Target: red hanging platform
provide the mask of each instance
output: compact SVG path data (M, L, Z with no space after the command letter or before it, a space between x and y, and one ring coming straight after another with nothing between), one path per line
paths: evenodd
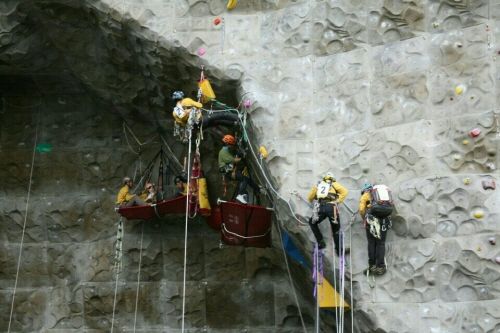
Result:
M151 219L164 217L165 215L176 214L186 214L186 196L180 196L175 198L158 202L152 205L141 206L121 207L117 209L117 212L124 217L128 219L138 219L147 220Z
M222 220L221 227L221 239L225 244L232 245L236 245L248 247L258 247L262 248L271 246L271 236L272 210L265 207L252 205L245 205L234 202L220 202L220 212Z

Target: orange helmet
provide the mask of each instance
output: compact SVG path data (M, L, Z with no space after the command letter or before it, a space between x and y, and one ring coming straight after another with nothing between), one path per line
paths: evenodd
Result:
M222 140L223 142L224 143L230 145L235 145L236 141L234 136L230 135L225 135Z

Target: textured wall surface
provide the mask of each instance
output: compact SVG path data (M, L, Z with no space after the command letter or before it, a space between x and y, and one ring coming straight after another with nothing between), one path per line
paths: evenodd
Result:
M388 274L379 278L372 290L361 273L366 266L366 240L359 220L351 229L356 332L497 332L500 328L500 249L488 240L500 236L500 190L484 188L482 182L499 181L500 121L497 98L500 2L493 0L350 1L338 0L242 1L229 13L223 0L88 0L84 1L54 0L27 1L11 0L0 3L0 68L3 96L10 92L12 75L20 81L22 98L3 100L1 193L5 199L2 227L2 298L9 300L23 216L36 111L14 113L7 103L37 103L38 94L81 95L44 102L55 107L41 123L60 132L45 131L43 141L64 142L63 150L40 156L34 175L33 201L39 201L25 239L25 253L32 253L32 264L24 263L29 284L20 283L19 311L39 314L32 319L18 322L36 332L40 327L63 330L69 327L99 329L109 324L110 263L94 259L109 256L114 229L92 221L109 218L111 194L134 156L109 154L124 145L119 115L144 122L143 136L151 130L171 133L168 94L179 87L191 92L203 64L221 100L234 104L243 94L254 102L250 112L257 144L265 144L270 152L267 163L281 194L300 207L290 192L296 190L304 196L317 177L330 169L351 191L347 204L356 207L360 187L366 180L389 184L398 200L387 247ZM159 249L154 230L148 230L147 269L143 293L156 295L155 302L148 302L144 320L153 328L161 326L168 316L178 316L178 303L169 264L176 256L164 241ZM223 286L207 284L189 300L206 305L203 311L192 307L189 322L194 327L214 326L208 318L226 317L206 297L227 293ZM295 224L280 204L282 222L302 244L304 253L309 254L313 239L308 227ZM210 270L211 263L192 262L195 281L219 274ZM52 286L59 273L63 282L84 276L85 283L59 289L32 289L38 286ZM275 301L275 318L259 318L278 327L287 326L281 301ZM41 320L50 312L45 305L55 296L68 302L52 303L66 319ZM235 324L229 328L240 329L253 321L226 304ZM130 306L125 296L119 304L119 322L130 328ZM53 197L60 187L76 198L71 201L60 199L52 215ZM102 106L79 101L89 93L107 102ZM68 116L80 106L94 115L81 118ZM123 295L134 293L134 284L120 284ZM91 241L94 258L79 250ZM473 139L467 133L477 127L482 133ZM157 304L170 298L171 310ZM204 237L201 254L211 250ZM126 260L137 260L135 247ZM221 25L212 23L215 17L224 18ZM175 151L183 151L181 144L172 144ZM64 261L71 261L76 269L69 269ZM37 265L54 259L55 265ZM124 277L133 280L133 268ZM275 285L275 300L282 297ZM251 285L236 289L243 294ZM283 270L282 258L274 259ZM349 217L344 211L344 226Z

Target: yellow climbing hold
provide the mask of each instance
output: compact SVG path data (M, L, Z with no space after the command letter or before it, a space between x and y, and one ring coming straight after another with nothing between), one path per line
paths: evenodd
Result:
M484 212L480 210L476 211L473 214L474 218L479 219L483 218L484 216Z
M456 86L455 89L455 93L456 95L460 95L465 92L466 88L465 85L459 84L461 85Z
M231 10L232 8L233 10L236 6L238 1L236 0L229 0L227 4L227 9Z
M469 140L465 139L462 141L463 146L464 145L468 145L469 144Z
M322 308L332 308L341 307L350 308L350 306L338 293L328 281L324 277L319 280L323 282L318 285L318 289L319 305Z
M469 185L471 183L471 179L469 178L464 178L463 181L464 185Z
M259 150L260 156L264 159L266 159L268 157L268 153L266 148L264 147L266 146L260 146Z

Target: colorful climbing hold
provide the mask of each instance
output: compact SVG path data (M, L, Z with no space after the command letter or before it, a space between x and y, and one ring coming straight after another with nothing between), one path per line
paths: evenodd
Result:
M477 137L481 134L481 130L479 128L475 128L469 131L469 136L473 138Z
M227 6L227 10L228 9L230 10L235 8L238 2L237 0L228 0Z
M496 245L496 238L494 237L490 237L488 240L491 245Z
M463 146L464 145L468 145L469 144L469 140L465 139L462 141Z
M213 21L213 24L217 26L218 25L222 22L222 19L220 17L216 17Z
M264 146L260 146L259 150L260 156L264 159L266 159L268 157L268 153L266 148Z
M47 153L51 152L52 148L52 145L47 143L41 143L36 146L36 151L39 153Z
M458 161L459 160L461 159L461 155L457 153L456 153L452 155L453 159Z
M197 53L199 56L203 56L206 52L206 49L202 47L200 47L199 49L198 47Z
M460 95L466 91L466 86L462 84L461 84L455 87L455 93L456 95Z
M463 184L465 185L469 185L471 183L471 179L467 177L468 178L464 178L463 180Z
M252 105L253 104L251 100L247 99L243 102L243 106L246 108L250 108Z
M482 185L483 189L488 190L488 189L495 190L496 188L496 184L494 179L485 179L487 180L482 180Z
M473 213L474 218L479 219L483 218L484 216L484 212L482 210L478 210Z

